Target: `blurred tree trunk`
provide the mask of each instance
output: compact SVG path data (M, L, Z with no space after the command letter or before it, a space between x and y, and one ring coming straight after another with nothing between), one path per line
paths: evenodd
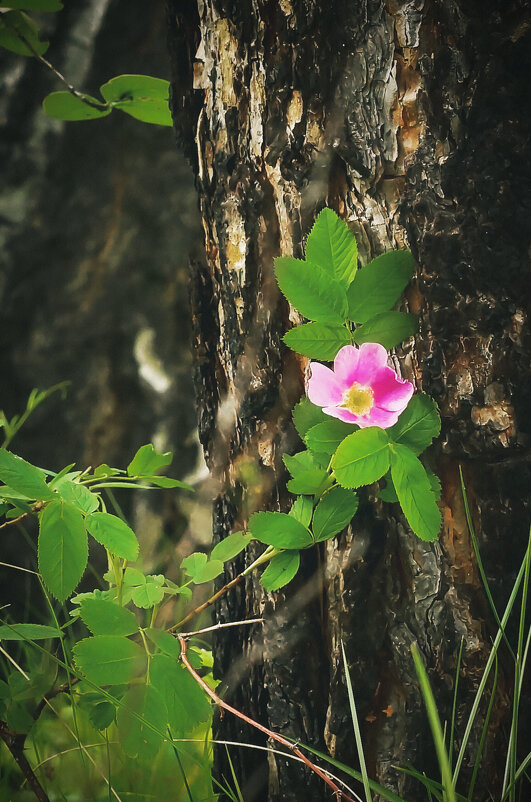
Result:
M265 595L254 578L218 604L217 619L224 621L264 613L264 628L217 639L216 671L228 681L227 700L276 730L355 766L356 759L340 654L344 641L361 719L370 775L411 800L426 798L420 786L392 768L409 764L437 778L433 747L411 659L410 645L416 641L427 665L443 721L449 720L459 647L463 643L456 730L461 734L494 631L466 526L457 468L463 466L480 543L498 607L505 603L525 546L529 524L530 342L525 328L530 282L526 274L531 193L527 121L531 44L529 6L521 1L397 0L169 0L170 48L173 60L173 110L177 137L195 166L206 245L206 263L194 264L192 296L201 441L218 487L214 508L215 539L241 527L255 508L285 508L281 453L298 447L288 412L303 391L306 361L286 352L279 339L293 321L272 277L274 255L302 255L304 238L321 206L329 205L351 224L363 261L391 248L410 246L420 266L407 298L408 308L420 316L420 334L395 355L404 376L439 402L444 431L432 453L432 464L442 480L444 524L440 542L426 545L413 536L396 509L371 500L369 491L351 530L318 553L306 554L301 577L283 593ZM231 749L245 800L301 800L301 766L253 750ZM510 674L502 671L477 798L499 791L503 767L502 737L509 713ZM218 738L264 744L257 735L226 715L215 727ZM325 800L326 790L311 778L303 799ZM473 761L478 734L474 731L466 763ZM220 751L218 768L227 778L230 774Z

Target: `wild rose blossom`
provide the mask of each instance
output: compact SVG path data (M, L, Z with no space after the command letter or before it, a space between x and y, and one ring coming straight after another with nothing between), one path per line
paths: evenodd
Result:
M334 361L333 370L317 362L310 363L311 377L308 384L307 395L311 402L322 407L324 413L349 423L356 424L361 428L376 426L384 429L390 427L396 423L400 414L406 409L415 387L408 381L400 379L395 371L387 365L388 355L386 350L382 345L374 343L364 343L359 348L348 344L340 349Z

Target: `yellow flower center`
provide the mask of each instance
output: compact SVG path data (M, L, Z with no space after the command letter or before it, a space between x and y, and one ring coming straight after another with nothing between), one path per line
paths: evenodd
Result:
M366 416L371 410L374 403L373 390L369 387L362 386L355 382L344 394L341 406L357 416Z

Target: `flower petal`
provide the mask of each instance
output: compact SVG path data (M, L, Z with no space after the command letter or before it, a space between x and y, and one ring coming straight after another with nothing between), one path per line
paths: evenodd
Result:
M377 426L383 429L393 426L397 421L399 416L399 412L389 411L375 406L368 415L358 419L358 425L362 428L372 426Z
M341 420L347 423L355 424L359 424L360 418L354 414L343 408L338 407L334 406L324 407L323 412L328 415L332 416Z
M398 411L400 414L406 407L413 394L414 388L410 381L400 379L391 367L384 367L379 371L371 385L374 395L374 401L376 406L390 411Z
M387 366L388 355L386 350L382 345L375 343L363 343L359 349L358 363L353 380L363 386L371 386L378 373L383 367Z
M320 363L310 362L311 376L308 383L307 394L310 401L319 406L326 406L335 405L341 403L343 392L341 384L336 377L333 371Z
M334 361L334 373L345 389L349 388L355 380L355 372L357 368L359 360L359 349L351 345L346 345L339 350Z

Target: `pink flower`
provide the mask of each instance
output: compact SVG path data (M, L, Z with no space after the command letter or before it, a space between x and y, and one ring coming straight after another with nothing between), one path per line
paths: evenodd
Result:
M392 368L387 365L388 354L382 345L373 343L364 343L359 348L349 345L342 347L335 358L333 370L317 362L310 363L311 373L307 393L309 400L316 405L323 407L323 412L349 423L356 424L361 428L376 426L384 429L393 426L407 406L414 390L413 386L409 381L400 379Z

